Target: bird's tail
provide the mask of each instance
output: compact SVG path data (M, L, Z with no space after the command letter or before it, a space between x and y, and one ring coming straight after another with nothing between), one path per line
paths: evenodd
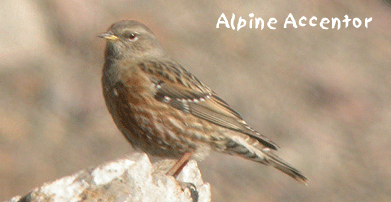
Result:
M275 168L290 176L299 182L306 185L308 180L301 172L294 168L282 159L272 152L270 148L266 147L254 139L247 136L247 138L237 137L232 138L227 144L228 153L238 155L244 158L267 165L273 166Z
M308 180L301 172L294 168L268 149L264 149L261 151L264 155L264 157L263 161L286 174L290 176L301 183L307 185Z

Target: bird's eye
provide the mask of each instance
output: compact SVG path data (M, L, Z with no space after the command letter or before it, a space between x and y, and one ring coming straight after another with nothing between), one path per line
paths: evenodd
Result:
M137 40L137 37L135 33L131 33L129 36L129 38L132 42L133 41Z

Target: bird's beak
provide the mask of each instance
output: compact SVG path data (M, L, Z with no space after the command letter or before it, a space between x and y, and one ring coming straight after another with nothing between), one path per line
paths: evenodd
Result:
M106 32L108 33L99 34L98 37L103 38L109 40L119 40L117 39L119 38L110 32Z

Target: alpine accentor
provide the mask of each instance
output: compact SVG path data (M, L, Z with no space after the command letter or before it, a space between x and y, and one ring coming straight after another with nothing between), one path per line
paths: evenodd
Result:
M271 165L302 183L306 183L307 178L294 168L274 154L271 150L277 150L277 145L247 125L240 115L210 89L189 72L167 55L152 32L144 25L135 21L122 21L112 25L106 33L98 36L107 39L107 46L105 52L105 61L102 80L103 92L107 106L117 126L134 147L152 155L180 159L167 174L176 176L187 162L191 156L202 157L211 149L216 151L238 156L267 165Z

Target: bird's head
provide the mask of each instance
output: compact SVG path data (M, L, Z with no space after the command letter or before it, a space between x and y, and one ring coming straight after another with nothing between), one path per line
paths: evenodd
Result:
M106 55L108 57L120 58L127 57L135 57L142 56L146 54L150 55L154 55L163 54L163 50L158 41L152 32L143 24L136 21L129 20L127 21L122 21L114 24L109 28L107 32L99 35L98 36L107 40Z

